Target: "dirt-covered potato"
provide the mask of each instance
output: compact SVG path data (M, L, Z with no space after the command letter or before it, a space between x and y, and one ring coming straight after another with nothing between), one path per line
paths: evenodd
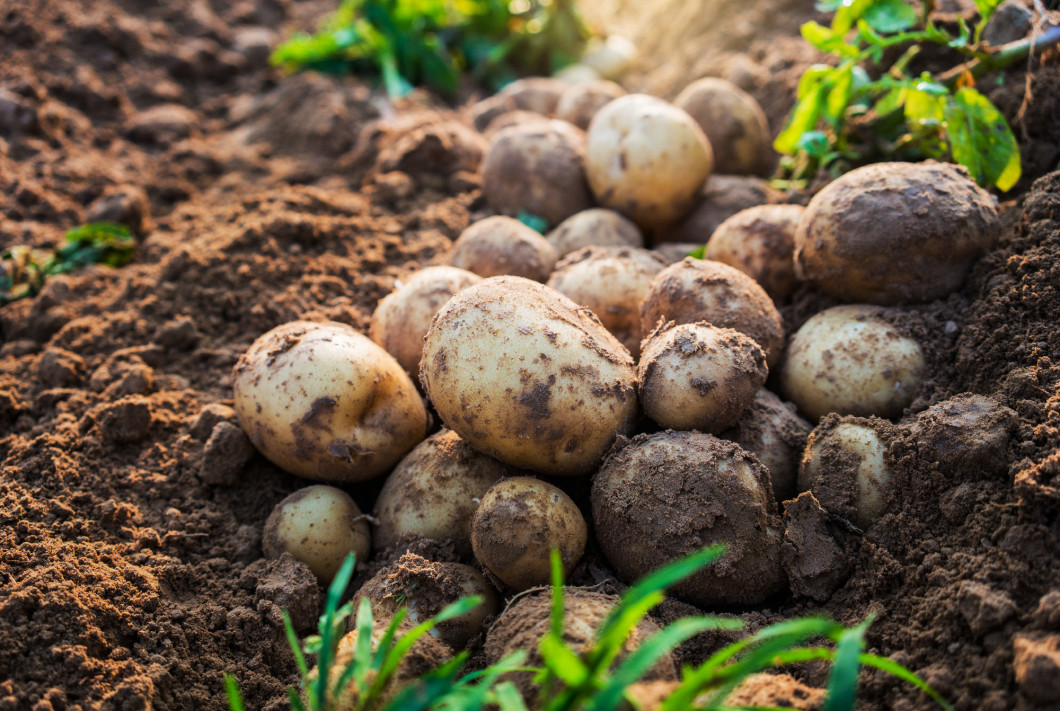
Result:
M703 320L719 328L730 328L750 336L766 353L767 365L772 369L779 364L784 345L784 333L780 314L766 292L751 278L737 269L715 261L687 258L662 270L655 278L641 306L642 331L649 334L660 322L692 323Z
M550 120L546 116L533 112L521 110L513 110L496 116L490 120L483 130L484 136L488 139L508 128L516 126L525 127L530 125L545 126Z
M779 203L783 201L783 195L762 178L750 176L735 176L712 174L701 191L694 206L685 217L676 223L656 233L656 244L669 242L705 244L720 224L730 217L745 209L760 205Z
M492 277L459 293L438 313L426 338L420 380L443 421L476 449L509 464L552 475L587 474L596 466L618 434L630 431L637 412L635 368L628 352L594 315L551 288L519 277Z
M774 160L771 145L771 135L765 114L755 99L733 83L720 78L708 77L696 81L686 87L674 100L674 104L688 113L703 130L714 150L715 171L722 174L766 176L771 172Z
M596 39L592 40L583 55L581 60L583 64L593 69L602 79L618 80L628 71L636 59L637 49L631 40L619 35L609 35L605 40Z
M488 489L501 478L514 473L512 469L493 458L475 451L453 431L444 429L418 444L398 465L388 477L377 499L373 513L375 521L374 541L377 551L396 545L406 533L416 533L435 540L450 539L461 554L471 555L470 522L479 501Z
M886 443L893 436L894 426L884 419L829 415L810 434L798 476L798 486L801 491L810 491L825 510L844 517L865 530L884 512L887 498L893 486L890 466L886 457Z
M455 242L450 261L453 266L484 277L507 275L519 276L541 282L548 280L558 258L555 248L536 231L515 219L507 216L491 216L473 223L463 231Z
M905 336L881 318L879 308L867 305L845 305L828 309L810 318L792 337L780 376L782 394L797 405L800 411L811 420L816 420L831 412L864 416L897 417L912 401L924 375L925 363L920 345L915 339Z
M485 620L498 614L500 610L500 600L496 590L479 571L470 566L458 563L429 561L413 553L407 552L395 562L381 569L359 589L353 600L355 611L362 597L369 599L374 618L388 622L402 607L407 610L406 620L414 626L436 616L446 606L463 597L482 596L482 603L465 614L438 624L430 633L454 650L463 650L469 641L482 631ZM348 621L348 629L355 629L356 615L351 615Z
M766 707L792 709L800 711L818 711L824 707L827 695L824 689L806 685L789 674L756 673L749 676L726 698L725 705L742 708Z
M590 124L587 135L586 172L593 195L602 206L618 210L643 227L661 227L672 223L687 213L712 169L713 161L711 147L702 131L688 114L661 99L641 94L619 97L601 108Z
M1001 227L995 198L975 184L962 166L929 161L922 163L880 163L859 168L830 183L811 200L801 220L795 239L795 262L798 275L822 291L843 300L887 305L925 302L943 298L960 287L974 260L993 245Z
M764 352L756 342L747 335L731 329L715 327L704 321L691 324L665 324L654 331L645 341L638 368L640 383L638 395L645 414L664 427L682 430L698 430L715 434L735 424L765 382L768 373Z
M465 270L449 266L429 266L414 273L402 284L397 284L395 290L380 300L372 316L369 331L371 339L391 354L410 375L417 377L423 346L423 339L435 314L455 293L481 280L480 276Z
M970 470L986 475L1007 471L1009 463L1008 443L1018 422L1016 412L985 396L968 393L964 393L945 400L918 414L915 420L906 426L917 445L917 449L922 459L936 462L941 474L963 478Z
M799 465L812 425L797 414L794 405L783 401L770 391L763 388L755 395L754 399L734 427L721 433L722 438L735 442L748 452L755 455L769 470L774 493L778 501L785 501L794 497L797 492L797 480Z
M606 247L643 247L644 241L641 231L632 221L615 211L603 208L591 208L572 215L546 234L545 238L555 247L560 258L585 247L595 246Z
M601 108L613 100L626 94L625 90L615 82L604 80L580 83L569 86L561 95L556 108L556 118L567 121L584 130L588 128L590 121Z
M528 594L520 598L507 608L491 626L487 633L484 652L488 663L495 663L516 650L525 650L528 656L525 665L540 667L543 663L539 649L540 641L550 630L551 593L545 591ZM564 587L564 616L563 639L567 646L578 653L586 652L593 645L595 632L618 603L618 597L583 588ZM648 617L643 617L632 630L616 660L619 664L648 638L659 631L659 627ZM663 680L674 681L679 677L673 656L666 654L640 678L647 682ZM505 676L518 688L530 708L534 708L539 690L532 682L533 672L517 672Z
M567 122L553 120L545 123L535 122L516 125L493 134L482 165L482 191L490 205L499 212L512 216L525 212L543 218L552 226L572 215L593 206L585 171L585 134Z
M594 478L591 493L594 529L602 551L620 577L628 583L664 564L710 544L725 543L727 552L714 563L670 589L679 598L703 606L759 603L782 591L787 583L780 562L782 529L767 470L757 460L734 443L697 431L668 431L634 437L624 448L612 452Z
M635 361L639 356L642 335L639 308L654 276L667 265L662 258L648 250L620 247L588 247L571 254L558 263L547 284L580 305L589 308L612 334L628 349Z
M505 86L498 94L505 99L510 100L516 109L532 112L547 116L553 116L556 112L557 106L561 96L565 90L569 88L569 84L561 79L549 77L530 77L515 81Z
M559 487L531 477L514 477L500 481L487 491L472 519L471 541L476 559L509 589L520 591L539 585L547 585L550 579L550 552L553 548L560 552L565 573L569 573L584 553L587 537L586 523L576 504Z
M264 528L262 545L266 558L277 558L285 552L289 553L296 559L306 564L323 585L328 585L347 555L353 551L358 562L367 560L371 547L371 538L368 523L351 497L341 490L331 486L315 485L298 490L285 498L271 511Z
M762 205L743 210L724 221L713 233L706 245L705 258L727 264L740 270L755 279L775 301L787 299L797 286L793 256L794 250L794 235L804 208L798 205Z
M241 425L256 448L276 465L298 476L326 482L354 482L370 479L388 470L427 435L428 415L415 386L396 359L368 338L345 324L295 321L277 327L257 339L233 369L234 406Z

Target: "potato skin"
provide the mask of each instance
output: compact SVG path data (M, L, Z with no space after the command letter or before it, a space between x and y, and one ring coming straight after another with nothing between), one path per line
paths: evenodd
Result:
M670 242L705 244L720 224L733 215L745 209L759 205L779 203L783 201L783 195L765 180L759 177L722 175L716 173L711 175L696 199L694 207L678 222L658 232L656 236L656 244Z
M773 156L769 126L764 112L755 99L733 83L720 78L708 77L696 81L686 87L674 100L674 104L688 113L702 129L714 150L716 172L722 174L767 176L772 170Z
M920 303L942 298L960 288L974 260L993 245L1000 229L996 199L976 185L963 167L929 161L922 163L880 163L859 168L830 183L811 200L801 220L795 238L795 260L797 275L822 291L842 300L885 305Z
M606 80L599 80L590 82L579 83L568 87L560 96L556 109L556 119L565 120L583 130L587 129L591 120L601 108L611 101L625 95L625 90L616 83Z
M281 325L258 338L233 369L234 406L241 425L256 448L276 465L298 476L325 482L354 482L368 480L388 470L426 435L428 420L424 405L412 381L393 357L365 336L345 324L296 321Z
M591 472L618 434L630 431L637 411L636 376L631 356L591 313L552 289L520 277L492 277L459 293L438 313L426 338L420 380L443 421L474 448L509 464L552 475L579 475Z
M746 209L728 218L714 231L706 245L705 258L727 264L740 270L755 279L775 301L786 300L798 285L793 258L795 233L805 208L798 205L763 205Z
M492 216L474 223L464 230L455 242L450 261L455 267L469 271L481 277L512 275L524 277L535 281L544 282L549 278L558 258L555 248L536 231L515 219L505 216Z
M555 247L560 258L586 247L594 246L607 247L643 247L644 239L640 229L629 219L615 211L604 208L590 208L569 217L544 236Z

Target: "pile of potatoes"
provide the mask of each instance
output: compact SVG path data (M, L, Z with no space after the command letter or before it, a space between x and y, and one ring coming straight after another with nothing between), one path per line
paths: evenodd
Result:
M719 79L696 81L673 102L625 92L614 82L536 79L517 82L469 111L469 120L490 139L481 167L482 191L493 213L468 225L442 263L414 272L378 303L367 337L346 324L302 322L281 325L257 339L234 369L235 407L242 427L262 455L287 472L318 482L280 502L266 524L264 551L270 557L290 552L327 584L346 552L390 563L361 589L384 619L403 603L421 619L462 594L482 594L488 604L435 641L455 651L484 634L486 652L499 658L511 645L503 629L547 629L547 604L512 606L491 625L504 597L549 584L549 552L558 549L565 573L571 574L589 546L597 548L620 580L628 583L672 559L719 541L728 547L721 561L674 588L671 594L707 609L765 604L792 593L782 552L785 530L778 504L809 490L829 514L865 532L895 501L888 443L920 421L909 410L930 367L920 343L896 325L894 308L942 298L959 287L973 260L992 244L998 230L997 202L952 165L890 163L855 170L824 188L803 208L754 183L772 168L768 125L753 98ZM840 302L787 333L779 309L799 290L822 292ZM961 401L937 416L984 434L1006 417L993 403ZM416 560L416 580L402 551L417 537L446 542L459 562ZM572 597L592 627L615 602L606 596L579 592ZM369 515L353 501L369 502L363 482L386 477ZM544 235L515 218L527 213L548 222ZM672 659L657 669L659 679L673 679ZM666 246L677 233L693 245ZM681 256L703 246L705 259ZM429 588L442 600L416 598ZM542 617L513 623L513 614Z

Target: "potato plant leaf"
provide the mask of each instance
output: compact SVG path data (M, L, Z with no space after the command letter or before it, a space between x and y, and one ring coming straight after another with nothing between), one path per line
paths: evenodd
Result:
M971 87L957 89L945 106L945 117L953 158L967 169L980 185L995 186L1004 191L1011 189L1018 181L1021 175L1019 147L1013 134L999 110L983 95Z
M889 34L907 30L915 25L918 19L916 9L903 0L876 0L866 10L864 16L865 21L875 30L880 33Z

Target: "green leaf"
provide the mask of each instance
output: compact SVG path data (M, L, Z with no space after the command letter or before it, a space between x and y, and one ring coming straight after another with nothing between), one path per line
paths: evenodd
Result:
M830 143L827 135L822 131L815 130L806 132L801 136L797 145L797 149L817 158L823 157L829 151Z
M825 65L815 65L806 70L800 79L797 95L798 100L785 127L774 141L774 148L780 153L793 156L797 150L798 142L804 133L815 129L823 109L827 93L827 79L835 69Z
M226 694L228 701L229 707L231 711L245 711L245 705L236 680L235 676L227 672L224 675L224 679Z
M1008 191L1017 183L1021 175L1019 147L1003 115L988 99L973 88L961 88L956 91L947 104L945 110L946 129L954 160L967 168L974 179L983 186L994 186L1003 191Z
M872 5L875 0L844 0L837 9L832 22L832 30L838 34L842 35L849 31L856 25L857 21L861 19Z
M821 51L843 57L856 57L859 53L857 48L846 41L843 36L811 20L800 27L800 31L804 39L810 44Z
M918 89L909 89L905 93L904 111L907 123L914 126L940 126L945 118L945 111L946 101L944 97L940 97Z
M982 21L988 20L1003 0L975 0L975 4Z
M874 109L879 116L885 116L903 108L904 106L907 90L903 87L896 87L887 91L875 104Z
M506 681L494 687L494 698L500 710L501 711L527 711L526 704L521 695L512 682Z
M855 706L860 665L859 659L864 643L865 632L872 621L871 617L862 623L841 633L837 642L835 656L827 687L827 695L823 711L853 711Z
M844 66L837 69L830 78L831 87L829 88L824 108L824 116L828 123L837 129L842 125L853 91L853 72L851 66Z
M523 210L519 214L516 219L520 222L541 234L544 234L548 228L549 224L546 219Z
M558 637L551 632L542 638L539 647L544 663L562 682L571 687L577 687L586 682L589 677L589 670L579 656L565 644L562 637Z
M886 34L890 34L904 31L912 27L917 23L918 17L916 9L903 0L875 0L865 11L864 16L865 20L875 31Z
M697 259L705 259L705 255L706 245L702 245L688 253L686 256Z

